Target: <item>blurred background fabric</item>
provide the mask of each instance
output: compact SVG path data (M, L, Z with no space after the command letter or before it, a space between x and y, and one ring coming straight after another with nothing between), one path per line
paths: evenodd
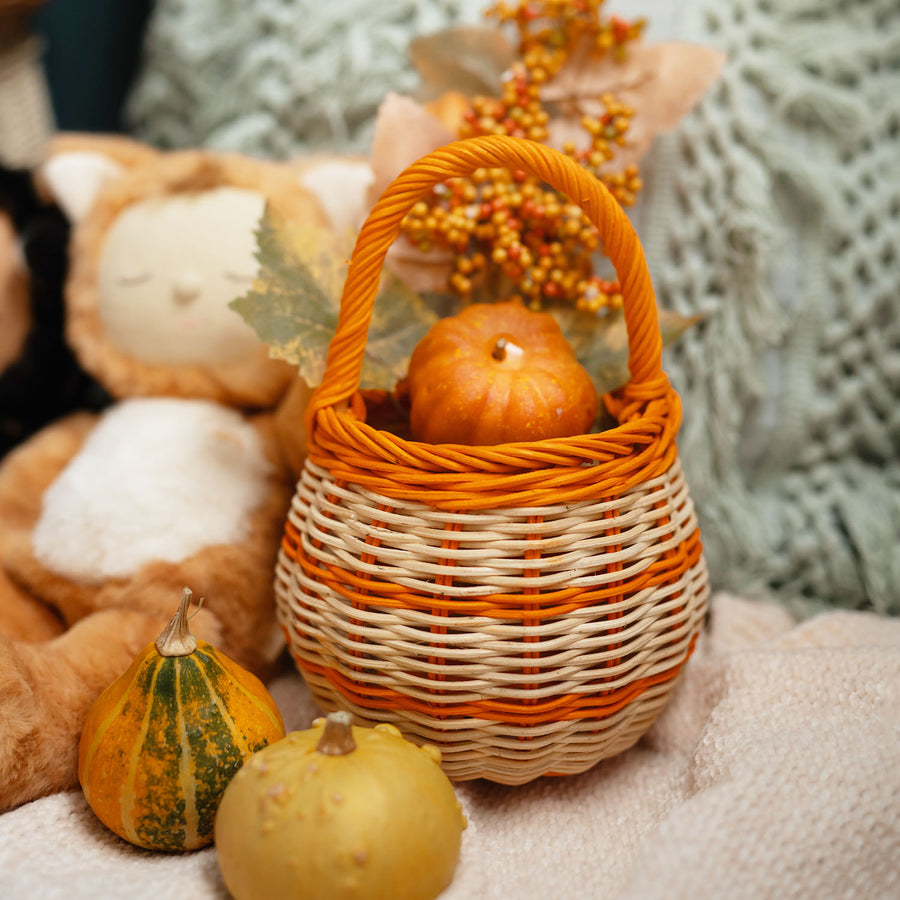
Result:
M770 598L799 611L830 605L900 614L900 156L900 3L889 0L611 0L606 11L650 18L646 40L685 40L720 47L730 58L721 79L675 134L660 138L641 169L646 185L631 215L645 247L661 306L705 318L667 350L664 363L685 404L679 450L699 512L714 588ZM376 109L388 91L413 92L418 82L405 51L411 38L460 22L481 23L483 0L395 0L391 2L272 0L241 4L226 0L135 0L55 0L39 13L50 80L61 128L120 128L161 148L201 146L284 159L314 150L367 153ZM81 72L45 17L71 15L78 8L95 10L82 19ZM80 101L66 101L66 78L79 83ZM105 93L103 105L88 110L85 91Z
M65 131L116 132L126 128L123 118L124 103L141 63L145 30L154 0L46 0L35 13L33 25L45 48L44 58L57 127Z
M365 153L369 146L375 112L388 91L412 91L418 80L406 57L410 38L459 22L481 23L486 5L482 0L394 0L380 4L369 0L292 0L264 0L241 4L226 0L157 0L146 38L144 64L126 109L127 122L136 135L164 148L197 145L281 158L323 148Z

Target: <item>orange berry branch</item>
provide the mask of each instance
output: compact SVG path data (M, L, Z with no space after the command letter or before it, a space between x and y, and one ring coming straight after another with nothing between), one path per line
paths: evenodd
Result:
M503 169L480 169L470 177L450 179L413 208L403 223L403 233L418 250L447 249L454 255L449 287L466 303L479 299L500 300L517 297L536 310L563 303L594 313L620 308L622 300L618 284L595 273L595 253L602 248L598 233L580 208L533 176ZM600 10L605 0L523 0L517 4L497 3L485 14L517 29L519 58L506 73L500 97L472 97L458 137L501 134L542 142L548 139L551 110L542 98L542 87L559 73L575 51L623 58L627 44L640 36L645 21L626 22L615 16L603 17ZM579 123L587 138L583 147L567 142L561 150L594 173L624 206L632 204L642 185L637 165L630 165L620 172L610 172L606 164L614 160L616 147L624 145L634 110L607 93L600 98L605 111L599 116L582 115ZM578 115L578 109L565 109L565 113Z

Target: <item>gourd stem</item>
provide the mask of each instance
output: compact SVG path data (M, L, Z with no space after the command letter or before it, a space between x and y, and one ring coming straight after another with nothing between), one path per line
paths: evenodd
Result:
M318 752L328 755L345 755L354 751L357 746L353 736L351 727L352 719L351 714L345 711L330 712L326 717L323 733L316 747Z
M498 361L502 361L506 358L507 352L506 348L507 346L507 342L506 338L500 337L497 340L491 354L494 359Z
M192 593L186 586L183 590L178 610L156 641L155 646L160 655L167 657L188 656L197 649L197 639L190 632L188 622L188 611L191 605Z

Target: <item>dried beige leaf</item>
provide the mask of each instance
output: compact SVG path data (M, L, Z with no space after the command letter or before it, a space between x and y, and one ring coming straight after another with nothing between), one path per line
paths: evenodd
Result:
M575 49L557 75L543 87L542 98L553 107L548 144L559 148L569 140L580 146L586 145L587 137L579 124L583 115L601 116L606 109L600 98L607 93L635 110L624 145L616 148L615 157L606 168L619 172L630 164L639 162L649 149L657 135L672 131L699 101L719 76L727 58L720 50L700 45L676 42L648 44L637 41L628 44L624 60L618 61L610 54L596 56L586 44Z
M409 46L410 60L422 79L419 99L430 99L450 91L457 91L470 96L482 94L491 96L499 93L501 75L516 60L516 49L499 29L493 27L460 25L414 39Z
M391 92L386 95L377 112L372 143L372 166L374 177L373 192L376 198L407 167L428 153L454 140L457 135L417 101L407 96Z
M412 98L390 92L381 104L376 119L372 144L373 202L405 168L433 150L454 140L455 134L434 115ZM390 249L387 258L389 268L406 282L412 290L422 292L446 290L453 257L449 251L422 253L401 236Z

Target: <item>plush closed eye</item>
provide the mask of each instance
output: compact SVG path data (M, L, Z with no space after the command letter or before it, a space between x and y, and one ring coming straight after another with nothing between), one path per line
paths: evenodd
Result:
M152 278L152 273L148 271L131 275L123 275L118 277L117 282L124 286L134 286L142 284L148 281Z
M243 284L248 284L254 281L256 277L256 273L225 272L225 277L230 281Z

